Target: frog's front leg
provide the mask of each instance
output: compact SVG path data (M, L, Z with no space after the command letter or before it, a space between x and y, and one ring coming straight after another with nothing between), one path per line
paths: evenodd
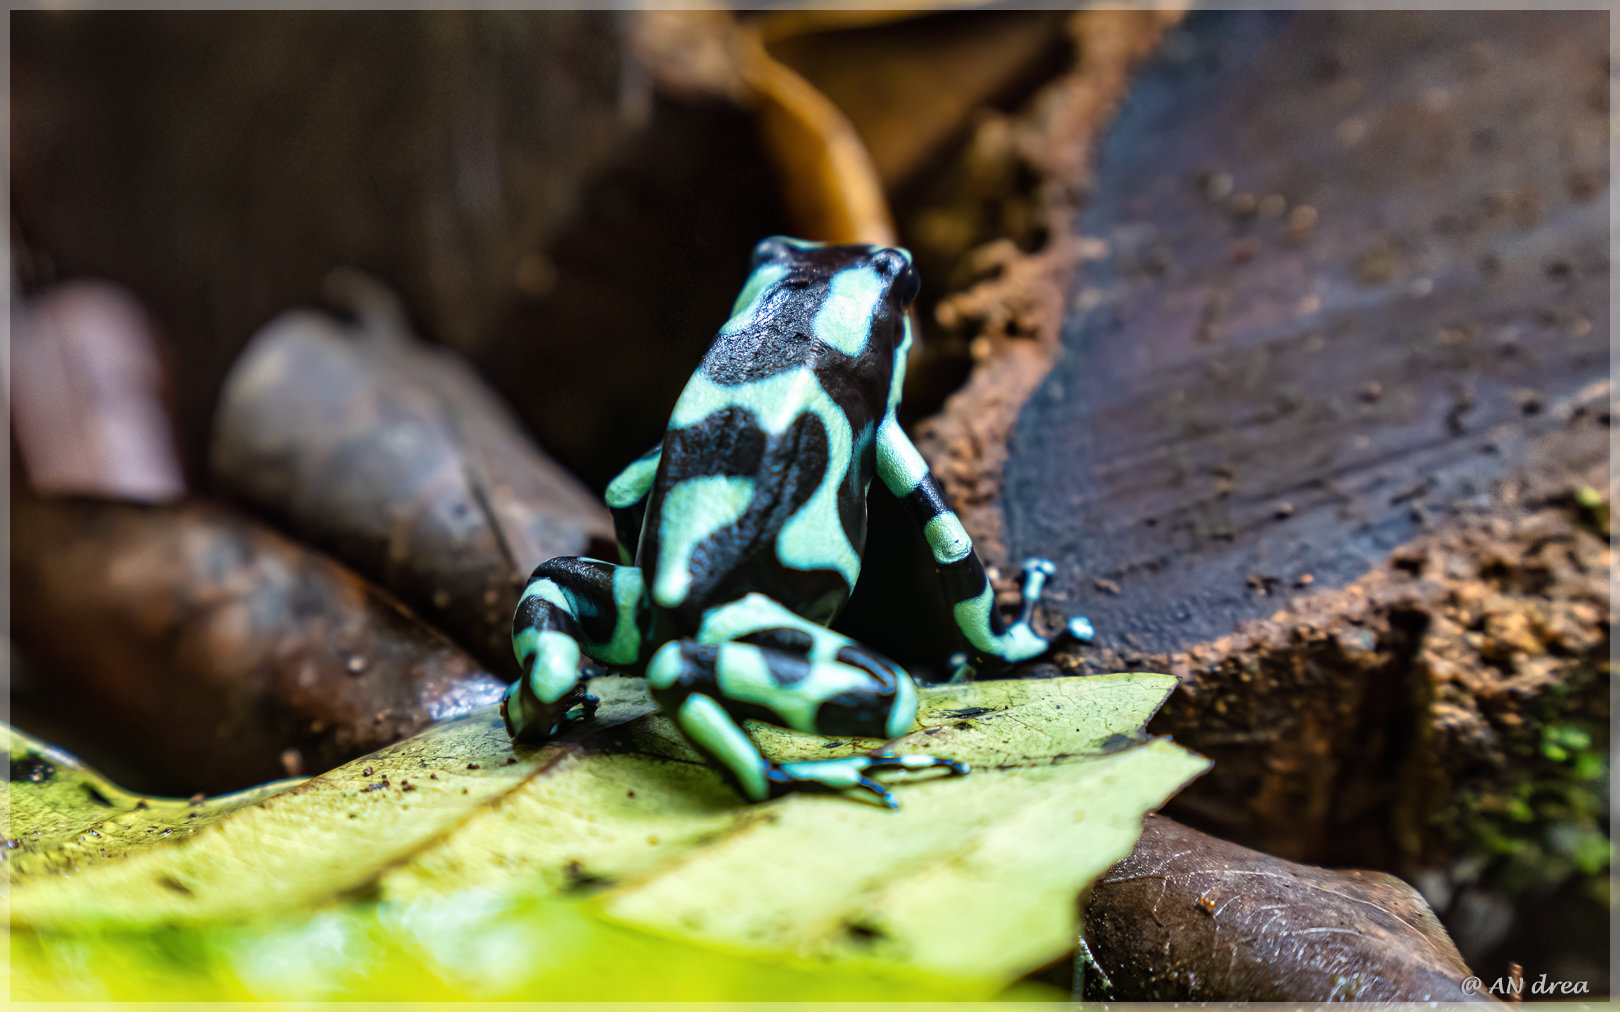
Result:
M964 775L966 766L949 758L882 753L807 762L773 763L765 759L737 721L749 717L808 733L894 738L908 730L916 720L916 688L900 668L847 642L836 659L816 659L824 643L806 642L803 619L758 629L746 634L756 642L707 643L688 639L665 644L653 657L647 668L648 685L655 699L694 746L720 764L746 798L756 802L797 790L865 789L891 808L898 806L887 790L868 775L882 770L943 768ZM757 643L784 644L787 650Z
M606 665L634 665L640 658L648 611L642 573L637 567L612 565L592 559L565 557L542 563L531 576L514 614L512 638L522 675L507 691L500 707L508 731L514 739L536 739L550 735L568 710L577 704L585 705L587 718L594 711L595 699L583 693L579 669L582 654Z
M945 501L943 492L920 454L891 412L877 430L877 471L884 484L923 531L954 614L955 623L972 650L968 663L974 670L997 664L1009 664L1033 658L1047 650L1049 641L1034 631L1032 619L1047 577L1055 570L1050 560L1032 559L1025 562L1020 615L1010 626L1002 622L986 572L961 521ZM1076 619L1070 626L1076 635L1083 635L1084 619Z

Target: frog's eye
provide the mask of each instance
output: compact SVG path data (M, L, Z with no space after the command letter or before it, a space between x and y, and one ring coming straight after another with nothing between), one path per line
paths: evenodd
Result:
M751 255L750 268L757 268L761 265L786 259L792 250L804 247L804 243L786 236L778 235L765 238L756 244Z
M902 305L910 305L918 296L920 289L920 277L918 273L908 262L906 269L896 283L897 289L902 301Z
M906 250L895 248L884 248L873 253L871 260L873 266L885 277L889 279L902 307L907 306L916 298L920 287L920 279L912 264L911 257Z

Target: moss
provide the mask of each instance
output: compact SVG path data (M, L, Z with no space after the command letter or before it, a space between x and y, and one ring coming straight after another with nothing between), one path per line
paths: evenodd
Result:
M1608 783L1607 727L1566 719L1541 725L1538 745L1519 757L1518 774L1493 793L1466 795L1459 800L1461 818L1456 821L1464 853L1484 854L1491 859L1487 876L1502 888L1517 895L1542 893L1575 876L1605 880L1613 855L1605 814ZM1441 813L1437 822L1451 817Z

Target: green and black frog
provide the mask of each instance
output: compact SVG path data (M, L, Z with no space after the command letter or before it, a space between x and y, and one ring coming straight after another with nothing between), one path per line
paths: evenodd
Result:
M810 734L895 738L914 728L918 696L910 676L894 662L828 629L856 585L866 539L868 495L875 476L924 536L963 642L958 676L1033 658L1049 647L1030 622L1051 562L1026 562L1021 614L1005 625L972 541L896 416L912 333L907 311L920 285L907 250L866 245L828 245L776 237L761 241L730 317L681 393L661 442L618 475L606 490L624 565L583 558L553 558L534 570L515 612L512 643L523 673L503 699L502 714L514 739L544 738L579 704L588 719L596 701L583 692L581 657L621 670L644 670L651 695L690 742L722 767L748 800L759 801L798 789L864 789L894 808L894 798L869 775L882 770L941 768L964 775L966 766L952 759L881 752L819 761L774 763L764 758L739 723L748 717ZM1083 618L1069 628L1084 638Z

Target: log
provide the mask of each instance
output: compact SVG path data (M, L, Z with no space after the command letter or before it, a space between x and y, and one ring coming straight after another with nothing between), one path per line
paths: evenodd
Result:
M1542 407L1607 376L1606 48L1594 15L1384 16L1196 16L1134 88L1101 150L1099 175L1077 230L1106 251L1076 276L1063 341L1064 357L1023 407L1012 435L1004 487L1009 554L1054 554L1065 561L1052 585L1095 618L1101 646L1123 656L1168 652L1230 632L1240 620L1263 618L1301 590L1348 585L1425 529L1425 522L1512 472L1515 462L1487 433L1503 423L1532 434L1560 426Z
M1068 228L1031 252L995 250L992 283L1028 293L1058 275L1065 282L1057 320L984 319L990 352L928 431L923 447L997 563L1037 554L1057 559L1050 611L1088 613L1099 631L1094 646L1064 648L1054 662L1068 671L1169 670L1183 680L1154 727L1215 758L1215 769L1171 805L1178 818L1284 857L1395 869L1424 888L1474 966L1579 948L1530 929L1537 906L1557 894L1564 917L1587 916L1579 885L1607 863L1558 837L1606 842L1601 817L1607 744L1609 323L1607 33L1600 13L1203 13L1171 32L1103 136L1091 175L1044 181L1086 196Z
M628 21L607 11L442 11L418 12L244 11L225 19L202 12L22 11L14 27L13 231L26 238L36 280L103 277L134 291L174 341L177 431L190 473L204 470L208 425L224 375L249 336L286 307L316 302L329 270L359 266L405 294L418 332L471 358L559 461L598 487L644 449L736 296L754 241L785 228L748 112L716 89L668 87L632 48ZM602 348L616 349L613 368L603 369Z

